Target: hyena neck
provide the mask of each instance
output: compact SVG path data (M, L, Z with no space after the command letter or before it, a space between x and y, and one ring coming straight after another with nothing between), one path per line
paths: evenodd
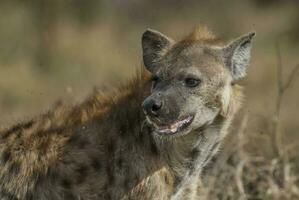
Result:
M181 185L191 177L198 177L201 173L203 169L211 159L216 153L220 145L221 140L222 140L226 133L226 130L231 120L222 117L219 114L211 124L205 126L193 131L186 135L181 137L168 139L159 137L155 137L155 140L161 152L162 156L175 176L177 185Z

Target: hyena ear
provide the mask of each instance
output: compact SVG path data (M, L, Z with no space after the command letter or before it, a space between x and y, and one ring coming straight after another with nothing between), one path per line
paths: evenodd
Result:
M234 81L245 76L247 67L249 64L251 52L251 43L256 33L255 32L251 32L238 38L233 41L226 46L222 49L223 54L224 62L226 66L229 70L230 71Z
M142 41L143 59L144 64L147 69L148 70L153 73L156 69L157 65L157 63L171 46L174 42L174 41L161 33L157 31L149 29L148 29L143 33L142 37Z

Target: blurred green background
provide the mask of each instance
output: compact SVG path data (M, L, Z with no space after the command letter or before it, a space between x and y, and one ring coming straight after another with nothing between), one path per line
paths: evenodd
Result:
M281 54L284 80L288 77L295 65L299 63L299 2L295 0L214 0L207 1L201 0L139 0L0 0L0 125L3 127L46 110L59 98L71 103L78 102L91 92L94 86L104 90L120 84L132 76L136 70L142 66L141 53L141 34L148 28L156 29L175 39L179 39L190 32L194 27L200 24L207 25L219 36L226 40L232 39L253 30L257 31L257 36L253 44L252 62L246 79L241 82L245 87L246 96L243 108L236 120L236 125L232 132L238 129L238 124L245 115L249 115L248 126L246 133L250 136L248 140L250 152L254 152L262 146L270 147L271 136L264 136L270 132L275 111L277 92L277 69L278 59L276 46L278 43ZM298 132L299 128L299 81L298 72L294 80L284 95L281 109L280 126L283 133L282 143L286 144L297 145L299 140ZM262 153L263 157L274 156L270 153ZM231 139L236 135L231 134Z

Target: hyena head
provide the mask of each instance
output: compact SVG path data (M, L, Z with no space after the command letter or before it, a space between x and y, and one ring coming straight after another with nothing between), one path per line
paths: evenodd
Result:
M215 37L208 33L201 33L195 32L180 42L176 42L168 37L157 31L151 30L147 30L142 37L143 59L145 67L152 75L152 90L150 95L144 101L142 105L148 122L154 127L154 133L163 136L177 136L184 135L205 125L212 123L216 116L220 114L225 117L229 111L229 104L231 96L232 86L234 81L245 76L250 57L251 40L256 33L252 32L240 37L225 45L220 44Z

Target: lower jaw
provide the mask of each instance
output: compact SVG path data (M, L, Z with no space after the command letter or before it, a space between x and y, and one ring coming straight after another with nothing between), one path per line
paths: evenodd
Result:
M152 124L154 129L153 132L158 135L161 136L165 137L176 136L184 135L190 132L190 126L194 118L194 116L190 115L181 121L188 120L187 122L179 127L178 126L174 132L172 129L159 129L159 125L158 127L150 118L147 118L147 119L151 125Z
M190 123L188 126L184 127L181 129L175 132L162 132L156 129L153 131L158 135L164 137L171 137L180 136L188 134L191 130L190 125L189 127Z

